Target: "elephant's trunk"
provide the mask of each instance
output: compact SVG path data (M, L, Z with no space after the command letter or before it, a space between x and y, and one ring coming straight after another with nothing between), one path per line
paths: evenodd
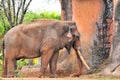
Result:
M68 53L70 54L71 50L71 46L72 48L71 44L71 43L65 46L65 47Z

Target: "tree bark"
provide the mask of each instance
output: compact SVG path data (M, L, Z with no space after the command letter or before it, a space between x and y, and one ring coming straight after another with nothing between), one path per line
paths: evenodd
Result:
M117 5L115 7L114 24L115 24L114 27L113 38L111 52L111 56L109 56L109 62L106 66L105 69L102 70L102 74L107 75L120 77L120 1L118 0Z
M113 9L113 1L111 0L103 0L105 6L103 10L103 13L101 14L100 21L96 22L96 28L97 26L96 34L96 38L94 40L94 46L92 54L92 68L93 70L91 71L94 71L98 69L100 64L101 64L108 58L110 51L110 46L111 48L110 44L111 46L110 37L111 35L109 31L110 31L111 23L112 23Z
M63 20L72 20L72 0L60 0L61 8L62 21Z

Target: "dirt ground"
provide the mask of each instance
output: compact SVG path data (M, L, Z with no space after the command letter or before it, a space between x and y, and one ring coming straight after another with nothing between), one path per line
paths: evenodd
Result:
M67 76L69 77L55 78L50 78L46 77L42 78L33 77L19 78L1 78L0 80L120 80L120 78L109 76L105 76L97 74L88 74L86 75L82 75L79 77L74 77L76 78L71 77Z
M51 79L55 80L53 79L57 80L56 79L60 80L58 79L63 80L88 80L89 79L94 80L92 79L101 80L120 80L120 77L117 77L113 76L115 77L111 76L105 76L99 73L89 74L84 74L78 77L71 77L71 74L75 72L73 72L62 70L57 70L58 78L54 78L54 79L53 78L49 78L50 73L49 70L47 70L44 75L43 79L47 80L46 79L46 78ZM32 77L40 79L42 79L37 77L37 76L39 73L39 69L37 68L32 68L28 69L30 68L26 68L20 71L22 72L18 74L22 76L19 76L19 77L23 76L21 77L34 78Z
M94 73L94 74L84 74L78 77L74 77L74 78L79 78L79 79L103 79L104 80L104 79L111 79L111 80L114 80L114 79L116 80L116 79L120 79L120 77L115 77L115 76L106 76L98 73ZM63 71L62 70L57 71L57 74L58 74L58 78L73 78L73 77L71 77L71 75L72 73L71 72ZM32 78L33 77L37 78L37 76L36 76L38 73L30 73L29 75L28 72L26 74L24 73L24 76L22 75L22 76L20 76L20 77L29 77L30 78L31 77ZM44 75L42 78L49 78L49 75L51 73L47 72ZM19 76L18 77L19 77Z
M120 80L120 77L106 76L103 75L99 73L89 74L84 74L78 77L71 77L71 75L73 72L61 70L57 70L58 78L49 78L49 73L50 75L49 70L46 71L44 75L44 77L40 78L37 77L37 76L39 73L39 68L35 68L31 67L32 68L28 67L30 68L26 67L24 68L19 71L18 72L18 73L16 78L0 78L0 80Z

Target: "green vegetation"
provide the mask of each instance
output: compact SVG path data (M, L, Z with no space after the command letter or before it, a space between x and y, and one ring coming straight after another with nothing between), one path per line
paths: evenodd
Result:
M51 18L54 19L59 19L60 21L61 18L60 13L51 12L47 12L39 13L41 14L36 13L29 11L31 12L27 12L26 16L25 14L24 22L29 22L33 20L38 19L44 18L51 19Z
M28 11L30 12L27 12L24 18L24 22L26 23L27 22L31 22L32 20L44 18L51 19L49 18L55 19L59 19L60 21L61 18L60 13L52 12L44 12L39 14L34 12ZM5 18L5 23L6 23L4 28L4 25L2 22L2 19L0 19L0 37L4 35L6 32L4 31L8 31L10 28L10 26L6 19ZM4 16L4 15L3 14L3 16Z
M0 39L6 32L4 31L8 31L10 28L9 22L5 19L5 25L3 24L1 18L0 21Z
M18 69L21 69L23 66L28 64L28 60L21 59L17 61L17 65Z

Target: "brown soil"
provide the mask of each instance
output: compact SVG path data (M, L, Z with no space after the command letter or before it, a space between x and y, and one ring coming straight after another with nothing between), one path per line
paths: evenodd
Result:
M85 74L78 77L70 77L70 75L68 75L68 73L62 71L58 71L59 78L50 78L48 77L49 73L46 73L44 77L42 78L40 78L33 76L35 74L33 71L33 75L31 74L32 75L27 75L27 77L23 76L25 77L21 76L20 76L16 78L0 78L0 80L57 80L55 79L62 80L94 80L92 79L99 80L120 80L120 78L119 77L107 76L102 75L95 73L97 74ZM29 72L29 71L28 70L28 72ZM66 73L66 74L65 75L65 73Z
M73 77L75 78L71 77L67 76L68 77L64 77L60 78L62 77L58 78L52 78L44 77L42 78L34 77L30 76L32 77L26 77L12 78L0 78L0 80L95 80L93 79L98 80L120 80L120 78L109 76L105 76L97 74L89 74L85 75L81 75L80 77ZM63 75L63 74L62 73L62 75Z
M120 78L120 77L106 76L96 73L92 74L84 74L76 78L81 79L87 79L85 80L90 79L99 79L102 80L100 79L105 80L117 80L115 79L119 80ZM17 75L21 76L20 75L22 76L20 77L24 77L27 78L25 77L30 78L34 78L32 77L37 78L39 78L37 76L39 73L39 68L23 68L25 69L21 69L21 73ZM61 78L68 78L77 79L72 77L71 78L71 74L74 72L60 70L57 70L58 77ZM45 73L43 78L49 78L50 72L49 74L49 70L48 69Z

